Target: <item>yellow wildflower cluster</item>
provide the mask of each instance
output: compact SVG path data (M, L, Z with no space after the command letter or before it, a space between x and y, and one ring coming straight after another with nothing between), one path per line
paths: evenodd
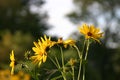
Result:
M11 75L11 74L10 70L0 70L0 80L30 80L30 75L28 74L23 73L25 72L19 71L18 74Z
M84 57L83 53L80 52L76 45L75 46L76 41L72 39L64 40L62 38L58 38L58 40L57 41L53 41L52 42L51 37L46 38L48 37L45 35L39 39L38 38L38 42L32 42L34 43L34 47L32 47L33 52L34 50L34 55L30 56L30 59L34 62L32 63L38 64L39 67L42 63L46 62L48 53L47 52L49 49L55 45L59 45L63 44L61 45L65 47L63 48L68 48L66 47L71 46L75 48L76 48L76 49L78 53L80 62L80 66L78 76L78 80L79 80L80 76L81 68L83 64L82 65L82 60L86 60L87 58L88 51L89 45L89 39L92 39L100 43L99 38L100 38L104 35L103 34L100 30L100 29L95 27L94 25L90 25L90 26L86 24L84 24L80 27L79 32L85 36L85 40L87 40L86 45L87 43L86 48L86 52ZM14 74L15 62L16 62L14 56L14 52L13 49L10 55L10 59L11 63L10 61L11 72L8 70L0 70L0 79L3 80L30 80L30 76L29 75L24 73L20 71L20 72L17 73L19 74ZM77 61L77 59L74 59L72 58L68 61L69 65L71 65L73 73L73 80L74 78L74 69L73 69L75 64ZM62 66L63 64L63 72L61 72L64 79L65 79L65 76L62 74L65 73L65 69L64 68L65 68L63 55L62 48L60 48L61 50ZM60 65L60 63L59 65L57 58L55 58L56 62L55 66L56 65L59 69ZM83 76L85 74L84 72ZM27 57L28 58L29 60L29 57Z
M63 41L62 38L59 38L57 42L53 41L52 42L50 36L47 40L47 38L45 34L43 39L42 36L40 40L37 41L39 42L34 42L35 47L32 48L35 53L35 55L30 58L32 59L34 63L38 64L40 66L42 62L45 62L47 58L47 49L50 48L56 44L63 44L65 48L69 45L71 46L75 46L75 40L71 39L70 39ZM79 32L86 36L84 37L87 39L93 39L99 42L100 42L99 39L100 38L101 38L103 33L101 33L99 28L95 28L94 25L92 25L88 26L87 24L83 24L81 28L80 26Z

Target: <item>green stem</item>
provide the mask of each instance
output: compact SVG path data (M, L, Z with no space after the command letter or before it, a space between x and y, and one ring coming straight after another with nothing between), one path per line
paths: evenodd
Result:
M74 73L74 66L70 66L72 67L72 72L73 80L75 80Z
M78 76L77 80L81 80L80 79L81 68L82 62L82 54L80 54L80 52L77 46L75 46L76 49L80 60L79 69Z
M65 71L64 64L64 58L62 48L60 47L61 56L62 60L62 66L64 67L61 68L60 64L56 56L55 57L55 61L50 57L49 56L50 59L58 69L58 71L60 71L64 80L66 80L66 77L64 75ZM61 70L62 68L62 72Z
M86 52L84 60L86 61L87 59L89 47L90 45L89 40L88 38L87 43Z
M60 69L60 65L58 61L57 57L55 57L56 63L58 65L58 69Z
M35 69L34 74L35 80L39 80L37 72L37 67L35 65Z
M50 57L48 56L50 59L54 64L57 68L59 68L58 64Z
M77 51L79 58L80 60L82 57L82 55L79 50L77 46L74 46Z
M80 60L79 69L77 80L80 80L81 70L82 65L82 61L83 53L86 41L85 39L82 51L82 52L81 54L77 46L75 46L76 49Z
M83 65L83 79L81 80L85 80L85 65Z
M58 60L55 56L56 63L58 66L58 71L59 69L62 75L64 80L66 80L66 78L64 76L64 72L60 70L61 68Z
M60 47L61 54L62 62L63 70L64 68L64 58L63 54L62 47Z
M66 80L66 78L64 74L65 72L65 68L64 61L64 57L62 47L60 47L61 56L62 60L62 64L63 72L62 73L64 80Z
M89 46L90 46L89 39L87 41L86 51L84 61L86 62L88 54ZM85 70L86 64L87 63L83 64L83 80L85 80Z
M60 71L62 75L63 78L64 78L63 76L64 76L63 72L61 71L61 67L58 60L57 57L55 57L55 61L51 57L49 57L51 61L55 64L56 67L58 68L58 71ZM56 62L55 62L56 61ZM59 77L58 77L59 78ZM64 80L65 80L65 79Z

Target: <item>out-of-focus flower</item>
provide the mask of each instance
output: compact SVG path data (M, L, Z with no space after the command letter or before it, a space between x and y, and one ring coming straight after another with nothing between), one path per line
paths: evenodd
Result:
M24 71L19 71L17 74L11 75L10 70L0 70L0 80L30 80L30 75L23 72Z
M14 75L9 78L11 80L20 80L19 76L18 75Z
M90 25L90 26L86 24L83 24L80 28L79 30L81 34L82 33L85 37L86 39L90 39L91 38L99 42L99 37L100 39L103 35L103 34L100 30L99 28L95 28L94 25Z
M37 41L39 42L34 42L35 47L32 48L35 53L35 55L30 57L32 58L30 59L32 59L34 63L38 64L40 66L42 62L45 62L47 58L47 50L53 46L54 44L53 40L52 42L50 37L49 36L48 40L45 34L43 39L42 36L40 40Z
M74 66L77 61L76 59L71 58L68 63L72 66Z
M20 79L21 78L20 80L30 80L30 75L23 72L24 71L19 71L17 75L17 77L18 75Z
M15 62L14 53L14 52L13 49L10 55L10 58L11 62L10 63L11 71L11 75L15 74L14 73Z
M7 70L0 70L0 80L10 80L10 76L11 76L10 70L6 69Z

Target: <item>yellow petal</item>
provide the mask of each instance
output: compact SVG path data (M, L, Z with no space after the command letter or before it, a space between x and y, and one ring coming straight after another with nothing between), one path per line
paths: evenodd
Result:
M43 55L43 62L45 62L47 58L47 56L45 55Z

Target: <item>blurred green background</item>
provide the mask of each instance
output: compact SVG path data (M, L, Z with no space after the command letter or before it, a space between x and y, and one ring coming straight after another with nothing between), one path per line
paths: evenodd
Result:
M44 2L41 0L9 0L0 0L0 46L0 54L1 54L0 58L0 62L4 62L3 61L7 62L9 60L9 56L8 56L12 49L15 50L16 55L20 57L18 58L22 58L25 57L21 55L23 55L25 51L30 50L33 45L33 41L37 40L41 36L45 33L43 32L48 29L48 26L45 21L47 19L47 15L45 13L41 12L40 11L41 15L38 14L30 11L30 7L31 5L35 5L41 7Z
M88 62L87 69L86 80L120 80L120 25L120 0L72 0L75 5L75 10L67 15L66 15L71 21L72 22L76 24L84 22L88 23L92 23L96 26L102 26L102 27L104 31L104 37L101 42L102 44L93 43L91 46L88 57ZM30 7L32 5L38 6L40 8L45 4L45 0L0 0L0 56L0 64L9 63L9 55L12 49L15 51L15 56L16 56L18 60L23 59L24 59L24 55L25 51L30 50L32 50L31 49L33 45L33 41L35 41L39 38L44 35L45 31L49 29L50 27L51 26L46 23L46 21L48 17L47 13L42 12L42 11L38 13L31 12ZM72 37L77 36L77 38L81 43L77 43L77 44L81 49L82 42L83 38L75 32L75 33L70 35L74 36ZM69 50L70 49L66 50L65 49L65 53L66 61L71 55L75 57L77 57L75 55L71 53L71 49ZM74 50L72 50L73 52L74 54Z

